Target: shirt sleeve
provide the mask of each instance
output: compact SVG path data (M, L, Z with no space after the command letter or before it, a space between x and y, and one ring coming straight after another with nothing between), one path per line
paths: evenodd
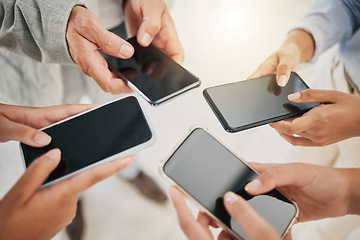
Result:
M0 2L0 46L6 49L17 53L26 55L37 61L49 63L60 63L65 64L73 62L69 52L66 37L67 24L72 8L77 5L80 5L77 0L5 0Z
M360 20L360 0L317 0L310 8L305 15L296 26L295 29L301 29L306 31L312 35L315 43L315 52L311 61L315 61L319 56L320 54L336 44L346 40L351 37L354 32L359 28Z

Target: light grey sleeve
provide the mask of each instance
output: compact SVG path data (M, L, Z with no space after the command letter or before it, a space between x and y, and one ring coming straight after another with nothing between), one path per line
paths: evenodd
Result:
M66 35L67 24L72 8L77 5L82 5L76 0L0 0L0 47L20 54L24 54L40 62L55 63L60 63L64 64L73 62L68 50Z

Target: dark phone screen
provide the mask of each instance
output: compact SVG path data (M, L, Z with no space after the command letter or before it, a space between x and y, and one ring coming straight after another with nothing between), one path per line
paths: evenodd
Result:
M129 59L121 59L102 53L108 62L110 70L115 70L120 73L119 77L122 78L121 74L146 96L147 96L152 103L158 103L158 101L187 87L195 83L200 83L198 78L193 75L153 45L151 44L147 47L143 47L139 45L135 37L128 39L128 42L132 44L135 50L134 55Z
M135 97L128 97L103 106L95 110L46 129L44 131L52 137L52 141L48 146L41 148L36 148L21 144L23 150L26 166L27 166L36 158L54 148L59 148L62 153L60 164L51 174L45 183L59 178L83 168L113 155L124 151L147 141L151 139L152 135L151 131L138 102Z
M245 192L244 187L247 183L258 176L257 174L221 144L205 131L201 129L195 129L169 159L164 166L164 172L194 198L203 205L220 220L242 238L247 238L241 227L237 224L236 220L231 218L227 212L223 204L223 195L228 191L232 191L240 195L247 200L252 207L264 218L271 223L280 235L282 235L292 220L296 213L296 207L280 193L276 189L266 194L253 197Z
M229 131L237 131L279 120L299 115L309 110L314 107L319 105L319 103L294 103L288 100L287 96L292 93L308 89L308 87L296 73L292 73L288 83L285 87L279 87L276 83L275 75L268 76L209 88L205 90L204 95L210 104L212 108L224 127Z

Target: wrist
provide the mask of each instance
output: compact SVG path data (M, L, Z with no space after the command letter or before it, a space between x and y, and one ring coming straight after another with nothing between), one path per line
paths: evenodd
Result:
M302 63L308 61L313 57L315 50L315 45L314 40L310 33L300 29L295 29L290 32L280 48L287 48L292 50L296 56L299 56L300 63Z

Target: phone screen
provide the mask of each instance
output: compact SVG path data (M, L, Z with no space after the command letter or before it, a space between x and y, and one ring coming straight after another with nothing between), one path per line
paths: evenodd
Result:
M238 194L248 201L251 206L264 218L273 225L277 232L281 235L285 232L297 212L295 205L293 204L279 192L275 189L267 194L256 196L252 196L246 193L244 186L250 181L259 175L256 173L203 129L198 128L193 131L173 154L164 165L163 169L165 174L174 181L215 216L240 237L246 239L246 235L240 226L227 212L223 204L223 196L228 191L232 191Z
M42 155L51 149L55 148L59 148L62 153L60 164L51 174L45 183L47 183L95 163L106 158L119 153L148 141L152 138L152 133L139 104L135 97L127 97L103 106L99 108L76 117L52 126L43 130L52 137L52 141L48 146L40 148L31 147L25 144L21 144L26 165L27 167L36 158Z
M200 85L200 80L153 45L151 44L147 47L143 47L139 45L135 37L132 38L128 39L128 42L132 44L135 50L134 55L129 59L121 59L102 53L105 58L108 62L110 70L111 70L121 78L127 81L128 85L143 96L149 102L154 105L158 104L172 97L185 91Z
M297 116L302 114L314 107L319 105L319 103L294 103L288 100L288 95L292 93L308 89L308 87L298 75L292 72L289 81L285 87L278 87L275 75L271 75L259 78L222 85L205 89L203 94L216 115L225 129L230 132L234 132L265 124L283 119Z

